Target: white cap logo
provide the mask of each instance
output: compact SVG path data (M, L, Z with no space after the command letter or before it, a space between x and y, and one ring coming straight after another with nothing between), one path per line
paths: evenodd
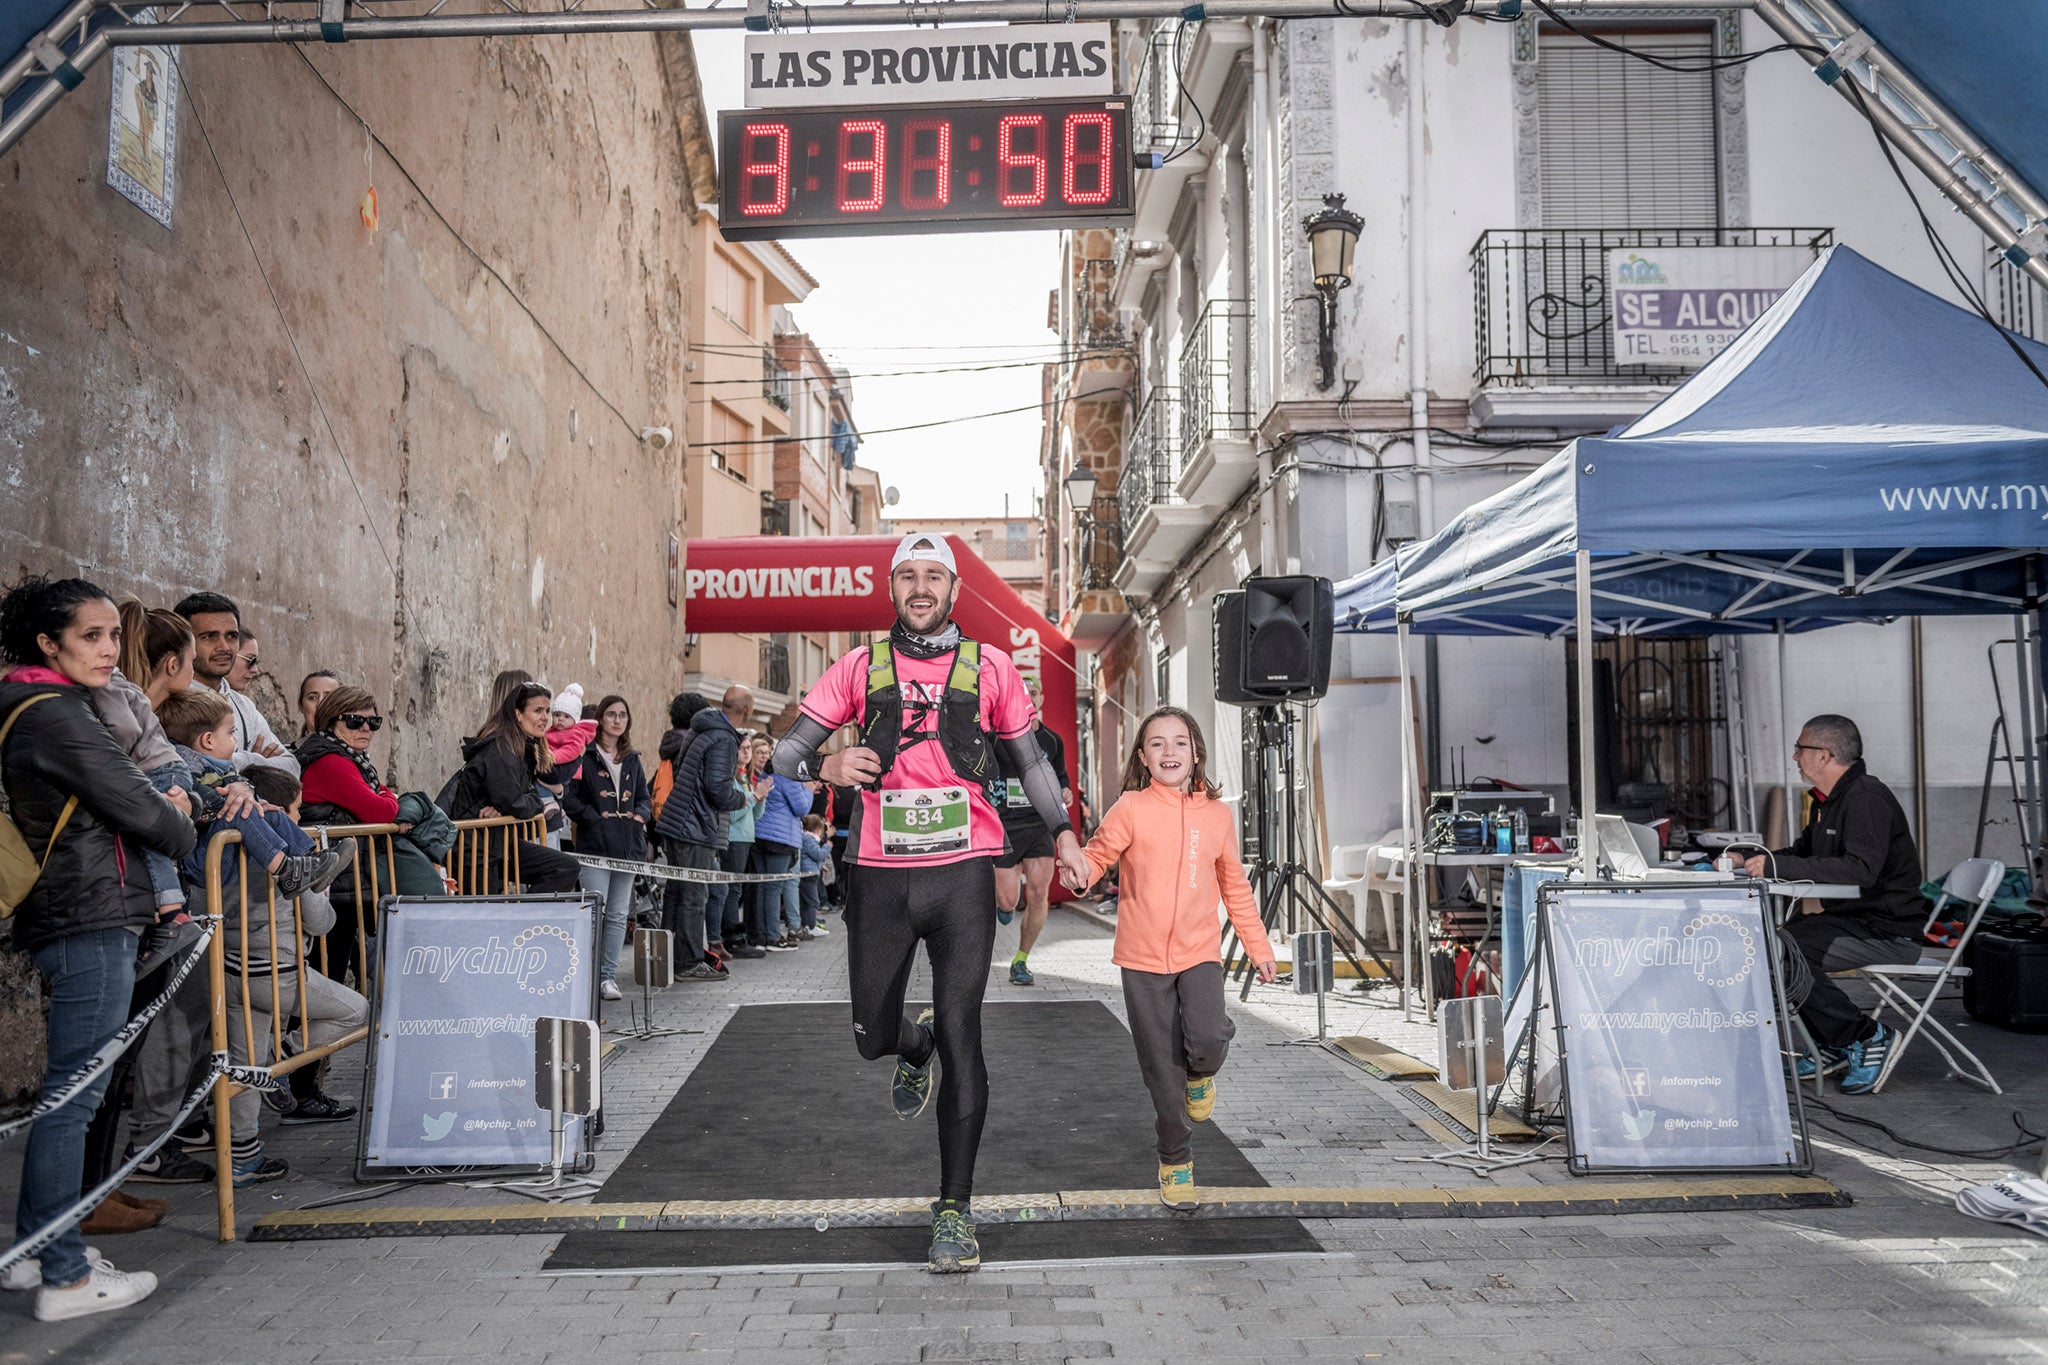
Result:
M951 548L943 536L933 533L912 532L903 537L892 556L891 571L909 561L918 560L938 563L957 578L958 574L956 562Z

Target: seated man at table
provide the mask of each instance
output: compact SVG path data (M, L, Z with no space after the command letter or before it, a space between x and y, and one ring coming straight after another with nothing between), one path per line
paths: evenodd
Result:
M1808 720L1794 747L1795 762L1812 789L1812 816L1791 848L1747 859L1743 866L1750 877L1855 885L1859 893L1852 899L1814 901L1785 927L1809 963L1813 985L1799 1012L1819 1051L1821 1074L1843 1071L1843 1092L1866 1093L1877 1083L1893 1040L1892 1032L1860 1011L1828 973L1877 964L1918 962L1926 905L1920 891L1922 875L1916 846L1897 798L1863 766L1859 728L1844 716L1825 714ZM1810 1079L1816 1067L1812 1059L1800 1058L1799 1075Z

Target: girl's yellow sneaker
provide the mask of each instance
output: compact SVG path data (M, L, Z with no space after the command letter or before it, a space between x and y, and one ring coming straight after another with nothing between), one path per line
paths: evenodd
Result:
M1158 1169L1160 1196L1163 1204L1170 1208L1191 1210L1198 1206L1191 1161L1175 1164L1161 1164Z
M1209 1120L1213 1111L1216 1089L1214 1076L1188 1080L1185 1089L1185 1111L1189 1121L1198 1122Z

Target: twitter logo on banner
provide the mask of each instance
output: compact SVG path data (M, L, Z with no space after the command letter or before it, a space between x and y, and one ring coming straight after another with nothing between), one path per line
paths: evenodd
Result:
M1655 1128L1657 1111L1653 1109L1644 1109L1634 1113L1625 1113L1621 1115L1622 1126L1628 1138L1635 1141L1644 1141Z
M425 1141L437 1142L446 1138L452 1130L456 1117L455 1112L445 1112L439 1115L421 1115Z

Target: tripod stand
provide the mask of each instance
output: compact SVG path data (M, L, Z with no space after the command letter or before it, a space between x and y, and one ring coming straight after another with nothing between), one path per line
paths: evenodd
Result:
M1295 736L1296 716L1286 704L1259 705L1250 716L1252 731L1245 744L1245 772L1254 815L1256 854L1248 873L1261 908L1262 921L1269 933L1284 916L1285 932L1295 933L1303 912L1318 930L1330 932L1359 979L1353 990L1362 992L1396 979L1389 965L1367 944L1363 934L1300 860L1298 819L1293 798L1296 783ZM1225 955L1226 972L1240 983L1240 1001L1247 999L1253 979L1250 956L1234 935ZM1379 967L1379 979L1369 977L1350 945L1355 944ZM1335 935L1332 923L1343 926L1346 935Z

